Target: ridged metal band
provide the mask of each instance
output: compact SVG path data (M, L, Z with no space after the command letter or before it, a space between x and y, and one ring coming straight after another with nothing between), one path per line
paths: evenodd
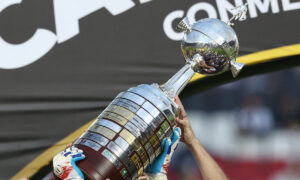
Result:
M99 151L102 146L97 143L96 143L93 141L86 139L79 139L73 144L79 144L90 148L96 151Z
M117 133L119 133L121 131L122 127L115 123L109 120L104 119L100 118L102 119L98 119L97 124L108 128L112 130Z
M101 145L102 146L106 146L106 145L109 141L108 139L101 135L96 133L91 132L87 132L81 137L85 139L91 140Z
M107 145L107 148L112 152L121 160L128 170L133 180L137 175L137 170L133 163L131 159L129 158L128 157L127 153L124 152L119 145L112 141Z

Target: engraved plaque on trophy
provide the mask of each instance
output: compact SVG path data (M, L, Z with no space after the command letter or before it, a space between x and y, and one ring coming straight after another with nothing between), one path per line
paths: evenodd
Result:
M184 37L181 43L181 48L187 64L179 70L176 74L163 85L153 84L151 85L143 84L120 93L107 107L99 116L97 119L79 139L74 144L77 148L82 149L86 158L77 163L80 168L87 177L91 179L104 179L109 178L114 180L119 179L135 179L142 174L148 165L152 163L161 152L161 143L164 138L170 136L176 125L175 119L178 115L178 106L174 101L174 97L180 93L192 77L195 72L208 75L215 75L230 69L235 78L244 64L235 62L239 48L238 40L234 30L230 27L230 23L226 23L220 20L211 18L203 19L192 24L186 18L179 23L178 27L185 32ZM242 14L235 14L236 17Z

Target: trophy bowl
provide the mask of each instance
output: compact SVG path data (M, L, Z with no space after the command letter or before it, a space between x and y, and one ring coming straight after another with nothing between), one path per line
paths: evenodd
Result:
M226 23L218 19L212 18L206 18L198 21L193 24L192 25L186 17L178 25L179 29L185 32L183 39L181 42L181 49L183 54L186 61L194 61L195 65L193 67L195 72L206 75L214 75L222 73L230 68L234 77L236 77L242 68L244 64L236 63L236 58L238 55L239 48L239 44L237 36L234 30L230 27L230 23Z
M181 49L185 58L187 61L193 59L195 54L199 54L203 58L196 63L198 64L194 70L200 74L213 75L226 71L230 66L230 61L236 58L238 54L239 47L239 43L236 34L234 30L224 22L218 19L211 18L207 18L196 22L196 23L191 26L190 32L185 33L184 37L181 43Z

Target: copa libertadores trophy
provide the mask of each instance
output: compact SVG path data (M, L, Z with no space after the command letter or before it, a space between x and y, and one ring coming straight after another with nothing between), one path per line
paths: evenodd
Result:
M75 143L76 147L83 150L85 155L85 159L77 163L84 174L91 179L104 179L109 178L114 180L121 179L135 179L142 174L148 165L152 163L161 152L161 143L164 138L170 136L176 125L175 119L178 115L178 106L174 101L174 97L180 93L187 84L194 74L196 72L207 75L213 75L218 74L230 69L235 78L243 66L243 64L235 62L239 48L238 40L235 32L230 26L230 21L227 23L217 19L209 18L203 19L192 24L185 18L179 23L178 28L184 32L184 37L181 43L181 48L187 64L179 70L176 74L163 85L153 84L151 85L143 84L120 93L100 115L97 119L79 139ZM237 7L237 12L231 19L243 18L246 9L244 4L244 6Z

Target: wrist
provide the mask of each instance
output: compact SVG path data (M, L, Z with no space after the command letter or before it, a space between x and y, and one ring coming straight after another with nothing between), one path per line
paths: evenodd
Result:
M186 142L185 143L189 149L194 148L196 144L197 145L199 142L198 140L195 136L191 138Z

